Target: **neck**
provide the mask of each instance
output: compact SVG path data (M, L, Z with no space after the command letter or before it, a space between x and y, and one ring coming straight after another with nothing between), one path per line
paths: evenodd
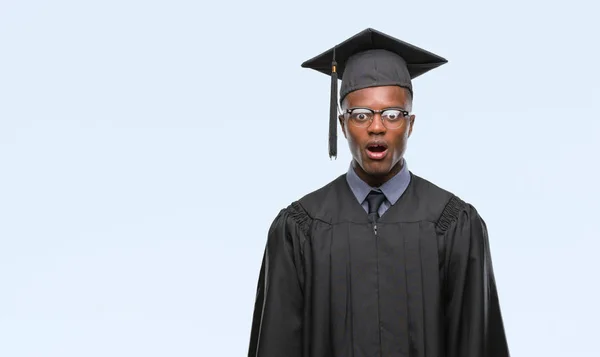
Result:
M380 175L372 175L364 171L361 166L356 163L356 161L352 161L353 168L357 175L365 182L372 187L379 187L388 181L401 171L403 167L404 160L399 160L399 162L394 165L391 170L384 174Z

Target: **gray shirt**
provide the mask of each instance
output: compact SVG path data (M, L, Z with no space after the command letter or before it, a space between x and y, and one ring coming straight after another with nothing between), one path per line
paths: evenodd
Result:
M402 170L378 188L370 186L359 177L354 170L352 164L351 164L346 176L348 184L354 195L367 213L368 211L368 203L365 199L371 190L380 190L384 194L386 199L379 208L379 216L382 216L402 195L410 183L410 173L407 166L406 160L404 160Z

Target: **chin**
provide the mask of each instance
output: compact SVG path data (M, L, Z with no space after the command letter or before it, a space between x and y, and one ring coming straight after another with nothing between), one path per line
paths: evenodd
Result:
M370 161L365 162L361 165L363 169L368 175L373 176L385 176L391 171L392 167L391 163L386 161L382 162L374 161Z

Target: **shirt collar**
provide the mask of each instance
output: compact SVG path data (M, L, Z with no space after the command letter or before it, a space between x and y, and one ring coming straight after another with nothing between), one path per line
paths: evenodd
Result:
M362 204L371 190L381 190L391 205L395 204L402 195L410 183L410 173L405 159L403 159L403 163L401 171L399 172L389 180L379 187L371 187L357 175L351 162L346 178L346 179L353 193L360 204Z

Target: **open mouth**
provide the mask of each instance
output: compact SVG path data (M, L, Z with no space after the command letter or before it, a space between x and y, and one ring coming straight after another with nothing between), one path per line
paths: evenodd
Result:
M384 158L386 156L387 152L387 145L384 143L372 143L368 145L367 146L366 150L367 156L371 159L376 160L380 160Z
M379 145L375 144L376 145L369 145L367 148L367 150L371 152L378 153L384 152L384 151L388 149L383 145Z

